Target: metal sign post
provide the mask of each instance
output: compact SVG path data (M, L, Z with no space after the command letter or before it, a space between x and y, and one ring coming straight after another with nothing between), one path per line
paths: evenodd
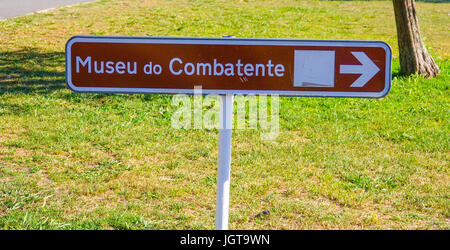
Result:
M151 37L74 36L66 43L66 81L69 88L76 92L105 93L172 94L196 94L195 86L202 83L202 94L212 94L221 95L217 188L216 229L228 229L230 181L231 143L233 111L233 94L276 94L282 96L382 98L389 93L391 85L392 73L391 67L392 53L389 45L381 41L271 39Z
M221 95L220 104L220 123L219 138L218 165L217 188L216 215L216 230L228 230L229 206L230 180L231 151L232 126L233 110L233 95Z

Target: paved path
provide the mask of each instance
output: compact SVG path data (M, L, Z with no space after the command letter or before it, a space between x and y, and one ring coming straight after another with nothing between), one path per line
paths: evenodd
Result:
M93 0L0 0L0 19L4 19L23 15L46 9L81 3L95 1Z

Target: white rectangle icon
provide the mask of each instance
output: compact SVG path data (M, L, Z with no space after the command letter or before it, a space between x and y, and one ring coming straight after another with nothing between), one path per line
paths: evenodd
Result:
M334 87L335 69L335 51L322 50L295 50L294 65L294 87Z

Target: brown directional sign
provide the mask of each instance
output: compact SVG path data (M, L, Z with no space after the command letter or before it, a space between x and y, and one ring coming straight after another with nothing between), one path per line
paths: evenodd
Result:
M202 94L276 94L290 96L375 97L383 97L389 92L391 83L391 63L392 53L388 44L380 41L310 40L258 39L209 38L123 37L91 36L74 36L66 43L66 80L69 87L78 92L125 93L194 93L194 86L202 86Z

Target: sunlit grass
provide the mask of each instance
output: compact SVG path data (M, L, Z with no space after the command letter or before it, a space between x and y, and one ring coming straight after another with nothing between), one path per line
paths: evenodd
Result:
M397 44L392 6L389 1L181 1L103 1L0 21L0 228L38 229L214 229L217 152L217 130L176 130L169 127L173 109L169 95L109 95L72 93L64 85L64 44L71 35L82 34L155 36L214 36L297 38L383 40L391 45L397 59ZM419 18L425 42L441 68L442 76L429 80L418 76L406 77L398 76L398 59L394 60L394 77L391 93L381 100L368 99L280 98L280 135L273 141L260 140L260 130L235 130L233 136L230 229L306 229L341 228L350 229L373 228L434 228L449 229L449 123L450 97L448 21L449 4L418 3ZM271 211L267 216L256 216L265 210Z

